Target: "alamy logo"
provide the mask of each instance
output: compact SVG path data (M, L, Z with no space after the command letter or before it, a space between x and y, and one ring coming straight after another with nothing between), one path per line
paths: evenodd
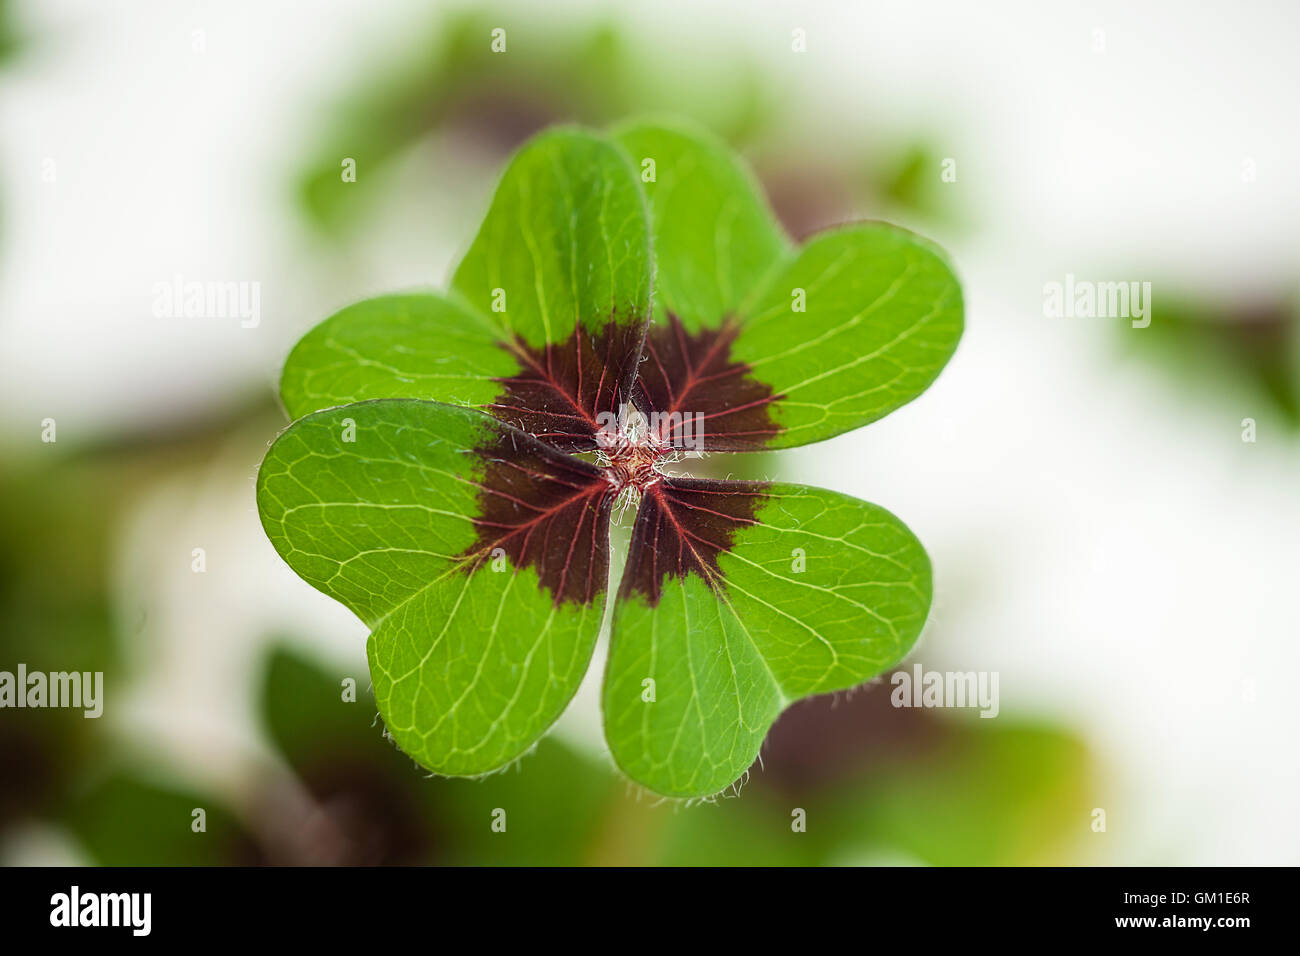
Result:
M608 449L620 446L629 435L646 435L651 443L660 443L694 451L704 451L704 414L678 411L666 412L655 411L647 415L623 402L616 411L601 411L595 416L598 429L595 437L599 448Z
M891 693L891 704L897 708L919 707L932 708L959 707L979 707L981 718L995 718L999 711L998 672L959 672L923 671L921 664L915 664L911 673L900 669L890 677L895 689Z
M134 936L148 936L151 930L151 893L81 893L77 885L73 885L68 893L56 893L51 898L50 925L56 927L131 927Z
M1151 320L1151 281L1102 281L1076 280L1074 274L1067 274L1064 282L1050 281L1043 286L1044 315L1049 318L1129 318L1133 328L1147 328Z
M16 672L0 671L0 708L83 708L85 718L99 718L103 708L103 672L52 672L28 671L25 663L18 663Z
M239 319L242 328L256 328L260 323L260 283L256 281L186 281L178 273L171 282L158 282L153 285L153 316L162 318Z

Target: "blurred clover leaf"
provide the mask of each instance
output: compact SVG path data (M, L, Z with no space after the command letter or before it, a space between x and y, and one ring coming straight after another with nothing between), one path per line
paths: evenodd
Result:
M264 529L280 554L305 581L348 606L371 627L368 655L378 708L398 745L430 771L469 776L495 771L525 753L560 715L585 675L604 616L610 566L609 526L615 508L636 505L636 518L615 607L603 698L607 742L618 767L653 792L682 798L715 794L745 774L779 713L800 698L860 685L898 662L915 643L929 611L932 581L927 554L912 533L886 509L834 492L793 484L693 479L667 470L686 452L747 452L815 442L874 421L916 397L934 380L957 346L963 322L961 289L942 253L921 238L883 223L862 223L829 230L794 248L778 226L748 171L712 137L679 125L639 121L602 134L562 127L525 143L509 164L477 237L453 275L450 292L385 296L351 305L308 332L288 357L280 391L294 423L278 437L262 464L256 492Z

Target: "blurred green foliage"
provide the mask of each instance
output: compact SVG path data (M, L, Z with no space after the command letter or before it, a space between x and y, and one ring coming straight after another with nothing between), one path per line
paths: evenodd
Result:
M0 0L0 64L9 59L20 50L23 40L21 32L14 22L13 13L13 5L11 0Z
M928 712L891 709L883 686L855 696L861 706L834 707L829 697L802 704L806 733L819 737L835 726L840 734L887 708L896 726L877 739L864 762L854 760L853 748L821 754L813 773L771 752L738 797L695 807L659 801L635 791L605 761L584 757L553 735L514 768L479 780L432 778L382 739L373 700L360 686L354 703L343 700L343 678L281 646L269 658L262 705L267 732L320 806L334 808L336 862L539 865L812 865L901 860L939 865L1059 862L1089 823L1090 758L1078 740L1060 731L1006 720L936 718ZM807 812L807 832L791 829L796 806ZM808 754L809 740L787 740L780 749ZM492 829L493 812L505 811L505 832Z
M568 18L561 14L530 18L512 10L474 9L445 15L370 70L324 117L320 139L305 162L295 188L305 217L321 234L339 242L382 194L390 175L406 153L428 136L444 136L484 157L490 167L543 127L569 121L600 128L629 115L660 112L689 117L740 149L763 143L756 160L778 214L795 237L847 219L903 211L928 222L960 225L965 218L952 187L941 184L941 161L933 148L920 140L898 144L872 130L829 129L816 156L790 141L789 127L803 117L775 78L744 48L717 48L709 58L686 58L670 44L656 45L611 21ZM493 53L489 40L494 27L506 29L507 53ZM342 181L343 159L355 160L356 182Z
M32 671L103 671L108 682L122 673L109 590L113 536L127 497L144 476L144 462L118 458L58 456L54 446L47 446L53 460L0 473L0 667L12 672L21 661ZM0 765L6 782L0 802L0 830L7 823L59 803L76 782L78 770L93 759L100 746L100 719L87 719L76 709L10 710L0 715Z
M0 478L0 669L12 671L22 662L31 671L103 671L106 706L122 694L132 678L131 656L122 649L142 631L150 611L146 606L124 608L115 589L123 522L155 481L205 462L232 424L220 418L156 432L147 439L107 438L94 445L74 447L62 442L36 445L37 451L6 448ZM89 849L101 863L139 859L122 855L124 835L133 834L140 853L157 858L153 810L169 791L139 776L108 729L110 717L87 718L78 708L5 709L0 716L0 840L27 821L61 822L82 830ZM187 836L191 806L213 807L218 820L228 818L212 800L189 804L178 822ZM232 418L268 413L269 401L253 407L240 407ZM135 810L122 792L143 794ZM105 818L96 808L107 802L117 808ZM175 851L197 851L197 844L180 844Z
M95 862L121 866L188 866L253 865L262 860L256 844L237 818L210 795L188 788L155 782L147 772L132 768L115 772L75 795L63 822ZM196 830L195 809L202 810L201 830Z
M323 142L302 177L299 189L304 212L326 233L339 233L369 200L369 192L406 148L433 132L452 134L504 155L537 130L556 122L581 122L600 126L629 113L668 108L699 120L729 138L746 139L762 126L772 108L771 92L754 62L722 54L703 75L685 75L669 50L650 51L634 43L610 22L566 23L553 18L522 20L518 13L476 10L451 13L410 44L410 55L388 58L368 76L367 83L331 112ZM344 156L357 160L358 180L341 189L340 165ZM494 27L506 29L507 54L493 53L489 40ZM697 95L701 87L709 89L709 96Z
M1242 417L1277 416L1289 429L1300 429L1300 311L1294 297L1282 294L1260 295L1246 302L1226 302L1209 297L1177 292L1158 298L1150 326L1135 334L1124 333L1124 343L1131 354L1163 370L1177 387L1205 395L1219 403L1229 399Z

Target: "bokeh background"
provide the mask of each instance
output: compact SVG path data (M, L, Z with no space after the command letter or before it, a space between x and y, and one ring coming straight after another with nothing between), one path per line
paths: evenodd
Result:
M0 863L1276 864L1300 862L1297 676L1300 670L1300 147L1300 13L1292 2L912 3L347 3L336 0L0 0L0 669L101 670L107 675L103 718L67 711L0 710ZM966 287L969 331L936 387L885 421L818 446L711 465L739 474L812 482L878 502L905 518L935 563L936 608L908 666L1000 674L1000 712L892 709L887 682L794 706L778 723L740 796L692 806L657 801L617 776L602 746L597 694L603 649L574 705L533 754L484 781L432 780L384 740L368 690L363 625L284 568L262 534L252 500L257 463L285 419L274 395L280 362L296 338L341 305L381 292L443 284L478 223L506 155L532 132L556 120L598 125L645 110L686 114L722 134L752 162L792 235L853 218L886 218L933 237L950 249ZM1153 323L1045 317L1042 286L1065 277L1153 283ZM155 318L153 286L176 278L260 283L262 320ZM507 29L507 53L489 52L492 28ZM357 160L357 183L340 182L341 158ZM794 807L807 810L807 833L790 832ZM507 834L489 828L496 807L508 809ZM340 700L344 677L358 681L358 702ZM191 832L194 807L207 810L207 832Z

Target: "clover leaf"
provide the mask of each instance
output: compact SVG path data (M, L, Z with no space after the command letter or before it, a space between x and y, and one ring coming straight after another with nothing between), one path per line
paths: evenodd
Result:
M795 247L776 223L752 177L727 149L699 130L640 120L603 135L569 128L544 132L516 153L447 294L419 293L374 298L344 309L309 332L291 352L282 379L282 400L295 421L270 448L258 477L258 505L269 539L299 575L358 614L372 628L367 649L378 706L397 745L437 774L476 775L496 770L526 752L561 714L587 670L604 615L610 564L609 528L615 507L634 503L637 515L616 601L603 696L606 740L617 766L647 788L670 797L708 796L735 782L753 764L770 724L796 699L862 684L904 658L922 630L932 597L927 553L907 528L885 509L831 491L783 483L704 480L677 475L678 451L753 451L814 442L873 421L919 395L950 359L962 331L961 289L941 252L908 232L878 222L844 226Z

